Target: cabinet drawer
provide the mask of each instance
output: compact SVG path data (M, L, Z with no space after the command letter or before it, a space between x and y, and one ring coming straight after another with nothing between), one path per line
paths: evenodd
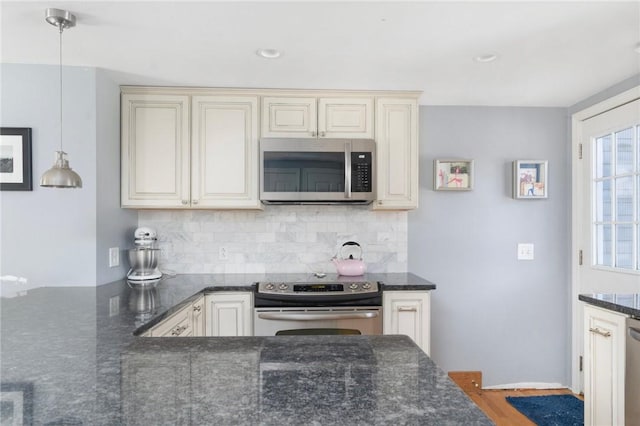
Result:
M193 335L192 318L192 311L193 309L191 304L190 304L170 317L166 319L151 329L151 337L181 337Z

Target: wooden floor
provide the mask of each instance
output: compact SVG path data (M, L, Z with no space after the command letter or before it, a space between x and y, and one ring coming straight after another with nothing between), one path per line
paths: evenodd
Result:
M471 390L466 392L470 397L485 413L485 414L499 426L530 426L535 424L509 404L505 398L508 396L533 396L544 395L573 394L569 389L546 389L542 390L530 389L517 389L515 390ZM582 399L581 395L576 396Z

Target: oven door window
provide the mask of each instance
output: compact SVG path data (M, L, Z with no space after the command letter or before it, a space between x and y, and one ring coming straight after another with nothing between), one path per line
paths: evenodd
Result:
M339 193L345 191L345 156L343 152L275 152L269 151L264 153L264 192L334 192Z

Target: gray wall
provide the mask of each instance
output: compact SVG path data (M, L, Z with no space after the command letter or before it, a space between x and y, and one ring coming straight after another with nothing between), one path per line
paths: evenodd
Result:
M485 386L530 382L569 384L569 290L570 160L567 149L566 108L448 107L420 107L420 208L409 213L409 270L435 282L438 286L432 295L432 357L445 371L482 370ZM545 200L512 200L512 161L517 159L549 160L549 198ZM433 192L433 160L437 158L469 158L475 160L475 188L468 192ZM516 257L517 243L535 243L535 261L519 261Z
M84 186L81 190L45 188L39 187L39 180L42 173L53 165L54 151L59 149L60 136L59 109L59 75L57 66L2 64L0 69L1 77L1 100L0 121L1 127L31 127L33 139L33 192L0 191L0 241L0 276L12 275L28 279L30 287L69 285L95 285L95 262L96 194L95 167L96 162L95 69L64 67L64 128L63 149L69 153L70 166L82 176Z
M120 209L120 90L119 85L109 78L107 72L98 68L96 72L97 150L97 217L96 247L97 285L120 279L125 275L129 268L125 249L132 246L133 233L137 225L138 217L137 210ZM120 266L111 268L108 263L109 247L120 247Z
M121 267L108 269L108 247L125 248L131 239L130 235L137 224L137 212L120 210L119 191L119 88L102 70L80 67L63 67L63 112L64 150L69 153L70 165L83 179L83 189L66 189L40 188L39 181L41 174L53 165L54 151L59 149L59 75L57 66L14 64L0 64L1 95L0 126L5 127L31 127L33 136L33 191L0 191L0 276L15 276L27 279L27 287L58 286L91 286L121 279L127 270L127 260L121 255Z

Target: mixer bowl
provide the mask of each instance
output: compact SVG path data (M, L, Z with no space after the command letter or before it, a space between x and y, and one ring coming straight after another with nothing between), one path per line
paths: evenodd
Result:
M140 274L151 274L156 271L160 249L143 247L139 248L128 249L128 256L130 265L132 270Z

